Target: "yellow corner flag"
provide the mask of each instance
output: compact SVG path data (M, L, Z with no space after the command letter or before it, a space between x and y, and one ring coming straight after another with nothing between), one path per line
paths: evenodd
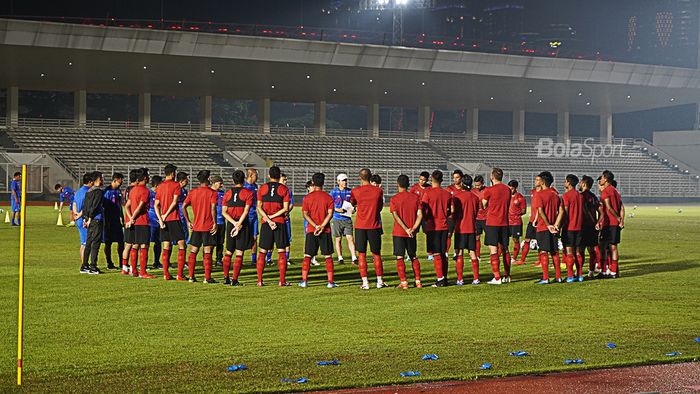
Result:
M22 180L21 185L22 189L21 194L20 224L19 251L19 282L18 325L18 343L17 366L17 385L22 385L22 358L23 336L23 312L24 290L24 263L26 216L26 189L27 181L26 177L27 173L27 166L22 164Z

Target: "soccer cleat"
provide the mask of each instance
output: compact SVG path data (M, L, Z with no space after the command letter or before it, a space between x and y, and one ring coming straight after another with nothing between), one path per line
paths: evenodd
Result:
M333 282L328 282L330 283L327 283L326 287L330 289L331 288L335 288L339 286Z
M447 285L447 283L445 279L441 280L439 280L435 282L432 286L433 287L446 287Z
M118 267L113 264L108 264L107 267L108 270L115 270L119 269Z
M407 282L401 282L400 284L395 287L398 289L402 289L407 290L409 287Z
M232 279L230 285L233 287L240 287L244 286L244 284L239 282L237 279Z
M344 259L341 257L339 257L337 261L338 264L344 264ZM314 258L315 260L315 257Z
M89 270L88 274L93 275L98 275L103 273L98 269L100 268L95 267L91 267Z
M287 287L292 285L290 283L285 281L286 282L278 282L278 287Z
M511 281L510 277L504 277L501 279L502 283L511 283Z
M224 280L223 284L226 285L231 285L231 281L230 276L229 278L228 276L224 278Z
M536 284L543 285L551 283L548 281L550 280L541 279L543 280L541 280L537 282L535 282Z
M188 279L186 277L180 276L179 275L176 277L176 281L187 281Z
M136 270L132 270L131 275L133 277L137 277L135 278L139 277L139 272Z
M223 266L223 262L220 260L219 259L216 263L217 268L218 267L222 267Z
M433 261L434 258L433 258L432 254L429 254L427 258L428 261Z
M380 289L383 288L388 287L388 283L387 285L386 283L382 281L383 282L377 282L376 287L378 288L376 289Z
M564 283L564 280L561 278L557 278L555 279L556 283Z
M582 282L584 281L584 277L582 276L578 276L577 280L579 281L577 282Z
M587 274L587 277L592 279L592 277L593 279L595 275L594 271L589 270Z
M497 279L493 278L493 279L487 282L487 284L494 285L501 285L502 283L502 279Z
M415 287L419 289L421 289L423 287L421 281L415 281Z
M473 285L477 285L481 284L480 280L478 279L474 279L476 280L473 280L471 284Z
M368 284L362 284L360 287L361 290L369 290L370 288Z
M299 282L298 286L302 288L307 288L308 286L307 282L306 281L303 281Z
M293 261L291 259L287 261L287 266L289 266L293 265Z
M462 286L464 285L464 281L462 280L457 280L455 284L457 286Z
M614 273L611 272L607 277L609 279L617 279L619 277L618 274Z
M154 263L152 267L153 270L158 270L163 268L162 264L158 263Z
M165 281L169 281L173 279L170 275L164 275L163 278Z
M148 274L149 273L147 273L143 275L139 275L139 278L144 279L152 279L156 278L156 276Z
M573 283L575 280L575 278L573 277L567 277L566 282L567 283Z
M358 259L357 257L353 257L352 259L352 263L353 265L357 265L358 263Z
M264 282L257 282L257 286L259 287L263 287L265 286Z
M319 266L320 264L316 259L314 256L311 261L311 265L314 266Z
M202 282L205 284L215 284L219 282L212 278L208 279L206 279Z
M193 276L188 278L188 282L193 283L197 282L196 278Z
M121 274L122 275L129 275L129 271L127 270L122 269Z
M82 274L88 274L90 272L90 268L87 266L81 266L80 270L78 271Z

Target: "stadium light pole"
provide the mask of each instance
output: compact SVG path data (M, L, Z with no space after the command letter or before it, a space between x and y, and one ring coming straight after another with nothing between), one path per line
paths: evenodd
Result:
M392 45L401 45L403 42L403 11L407 8L431 8L435 7L435 0L369 0L361 2L361 8L371 10L381 10L392 11Z

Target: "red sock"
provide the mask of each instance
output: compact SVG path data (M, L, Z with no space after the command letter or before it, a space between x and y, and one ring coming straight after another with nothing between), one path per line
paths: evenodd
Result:
M286 281L286 276L287 262L286 253L283 251L278 253L278 264L280 283L285 283Z
M184 277L184 270L185 262L186 250L184 249L178 249L178 255L177 259L178 263L178 276L180 277Z
M476 243L476 255L478 259L480 257L481 245L480 238L477 238Z
M122 258L121 261L122 269L124 266L128 266L128 259L124 258Z
M500 244L499 243L497 247L498 251L498 256L500 257L502 254L502 248Z
M161 259L161 263L163 266L164 273L164 277L168 279L170 278L169 269L169 265L171 249L163 249L162 252Z
M449 252L451 245L451 239L449 236L447 239L446 250L446 252Z
M548 269L549 258L547 252L542 252L544 253L538 253L538 259L541 266L542 271L543 275L543 280L549 280Z
M618 260L612 260L611 267L611 271L615 274L619 273L618 272Z
M138 276L137 263L138 254L138 250L134 247L132 247L129 254L129 260L131 267L132 275L134 276Z
M576 263L576 267L577 275L579 276L583 276L582 268L583 266L583 254L577 253L575 257Z
M256 267L257 273L257 279L258 283L262 283L263 279L263 272L265 264L266 257L266 253L262 253L260 251L257 255Z
M474 280L478 280L479 278L479 263L478 259L472 259L471 262L472 266L473 278Z
M334 281L334 263L332 257L327 257L325 260L326 269L327 273L327 279L329 283L333 283Z
M203 256L203 260L205 275L205 280L209 281L210 279L211 281L212 259L212 254L210 253L204 253Z
M434 253L433 256L434 267L438 280L443 279L444 277L443 269L442 264L442 260L443 256L439 253Z
M227 254L226 254L223 259L223 269L224 277L228 279L229 275L231 263L232 256Z
M596 264L600 265L600 269L602 270L601 252L599 247L597 244L594 248L596 260Z
M575 260L574 255L572 254L566 254L564 260L565 258L565 262L567 271L567 276L568 278L573 277L573 267Z
M402 283L407 281L406 274L406 268L405 263L403 257L399 256L396 261L397 267L397 271L399 278Z
M373 253L372 252L373 260L373 266L374 264L375 274L378 276L383 276L383 264L382 260L381 255Z
M608 249L607 256L606 267L611 270L612 270L612 254Z
M188 269L189 277L193 278L194 277L194 273L196 261L196 258L197 254L195 253L190 252L190 253L188 257Z
M503 256L504 272L505 277L510 277L511 259L510 253L506 250Z
M519 242L515 242L514 244L513 251L513 257L512 255L513 260L517 260L520 250L520 244Z
M457 256L456 265L456 272L457 280L459 281L463 281L464 260L462 255L458 255L460 256Z
M302 263L302 281L305 282L308 280L308 275L310 268L311 257L305 256Z
M499 257L497 253L495 254L491 254L490 257L490 263L492 268L493 276L494 274L494 279L498 280L501 278L500 275Z
M412 267L414 275L416 281L420 281L420 263L418 259L416 258L415 257L412 261Z
M233 279L238 280L239 275L242 267L243 257L243 255L236 255L234 259L233 266Z
M522 249L522 254L520 260L520 261L524 263L530 249L530 242L526 241L525 241L523 246Z
M561 262L559 253L558 251L553 253L552 252L552 257L553 263L555 267L555 279L560 281L561 277Z
M366 278L367 276L367 270L366 253L360 252L358 252L358 266L361 278Z
M139 258L140 268L139 275L143 276L147 275L146 268L147 268L148 250L147 248L141 248L139 251Z

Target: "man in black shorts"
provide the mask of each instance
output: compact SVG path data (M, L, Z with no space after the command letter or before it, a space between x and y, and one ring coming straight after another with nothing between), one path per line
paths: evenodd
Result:
M482 204L487 213L485 232L485 240L484 244L489 247L490 257L490 262L494 276L492 280L486 283L497 285L510 282L510 268L511 260L509 250L509 237L508 216L510 204L511 192L509 188L502 182L503 176L503 171L499 168L493 168L490 177L492 182L492 186L486 189L483 194ZM503 255L504 277L500 277L499 256L499 248Z
M581 235L581 255L583 259L585 251L588 250L589 260L589 270L587 276L592 279L596 274L597 254L595 249L598 244L599 234L595 227L602 212L602 207L598 198L591 190L594 182L593 178L587 175L583 175L579 184L579 189L583 198L582 222Z
M334 281L334 271L332 255L333 251L333 241L331 235L330 223L335 208L333 198L327 193L323 191L323 186L325 182L325 175L322 173L315 173L312 177L312 183L311 192L305 196L302 206L302 213L307 225L305 229L305 250L304 259L302 265L302 280L298 285L305 289L308 285L308 275L310 270L311 258L317 254L320 248L321 254L325 257L327 277L327 288L333 288L337 287Z
M129 261L131 257L131 250L134 243L134 227L126 227L126 219L123 219L124 223L124 249L121 255L122 261L122 268L121 275L129 275ZM136 176L137 169L132 169L129 173L129 184L124 191L123 196L124 206L129 200L129 194L132 188L137 185Z
M420 265L416 253L417 249L416 234L422 222L422 214L421 203L418 195L408 191L409 184L409 180L408 176L401 174L397 179L397 185L398 193L391 198L390 203L390 211L394 217L393 236L394 254L397 260L397 269L400 280L400 284L396 288L404 289L408 289L408 285L404 256L407 255L412 264L415 280L415 284L416 288L422 288L420 277Z
M234 186L225 192L222 202L222 214L226 221L226 227L225 231L226 239L226 251L223 260L224 284L229 284L233 286L240 286L242 285L238 280L242 265L244 256L244 251L252 248L254 240L253 235L253 224L251 224L249 217L249 213L255 201L254 193L244 186L245 173L242 170L235 170L232 176ZM231 258L235 252L235 258L233 262L233 279L229 278L229 271L231 264Z
M218 198L218 193L211 189L209 180L210 172L207 170L198 171L197 178L199 182L199 187L190 191L182 206L183 215L191 231L189 242L190 246L190 252L188 259L189 282L196 282L194 271L197 256L200 246L203 250L203 262L205 274L204 284L217 282L211 278L212 265L213 261L212 256L212 251L213 247L216 243L215 235L217 231L217 225L215 220L216 214L216 206ZM187 209L191 205L194 216L194 220L190 219Z
M286 222L286 216L291 200L288 188L279 182L281 175L280 167L272 166L268 172L270 181L260 186L257 193L257 211L262 221L258 243L260 248L257 258L256 267L258 279L257 286L264 286L262 274L264 269L267 251L273 249L276 245L278 252L278 259L279 279L278 286L282 287L291 285L286 280L286 271L287 267L286 248L289 244Z

